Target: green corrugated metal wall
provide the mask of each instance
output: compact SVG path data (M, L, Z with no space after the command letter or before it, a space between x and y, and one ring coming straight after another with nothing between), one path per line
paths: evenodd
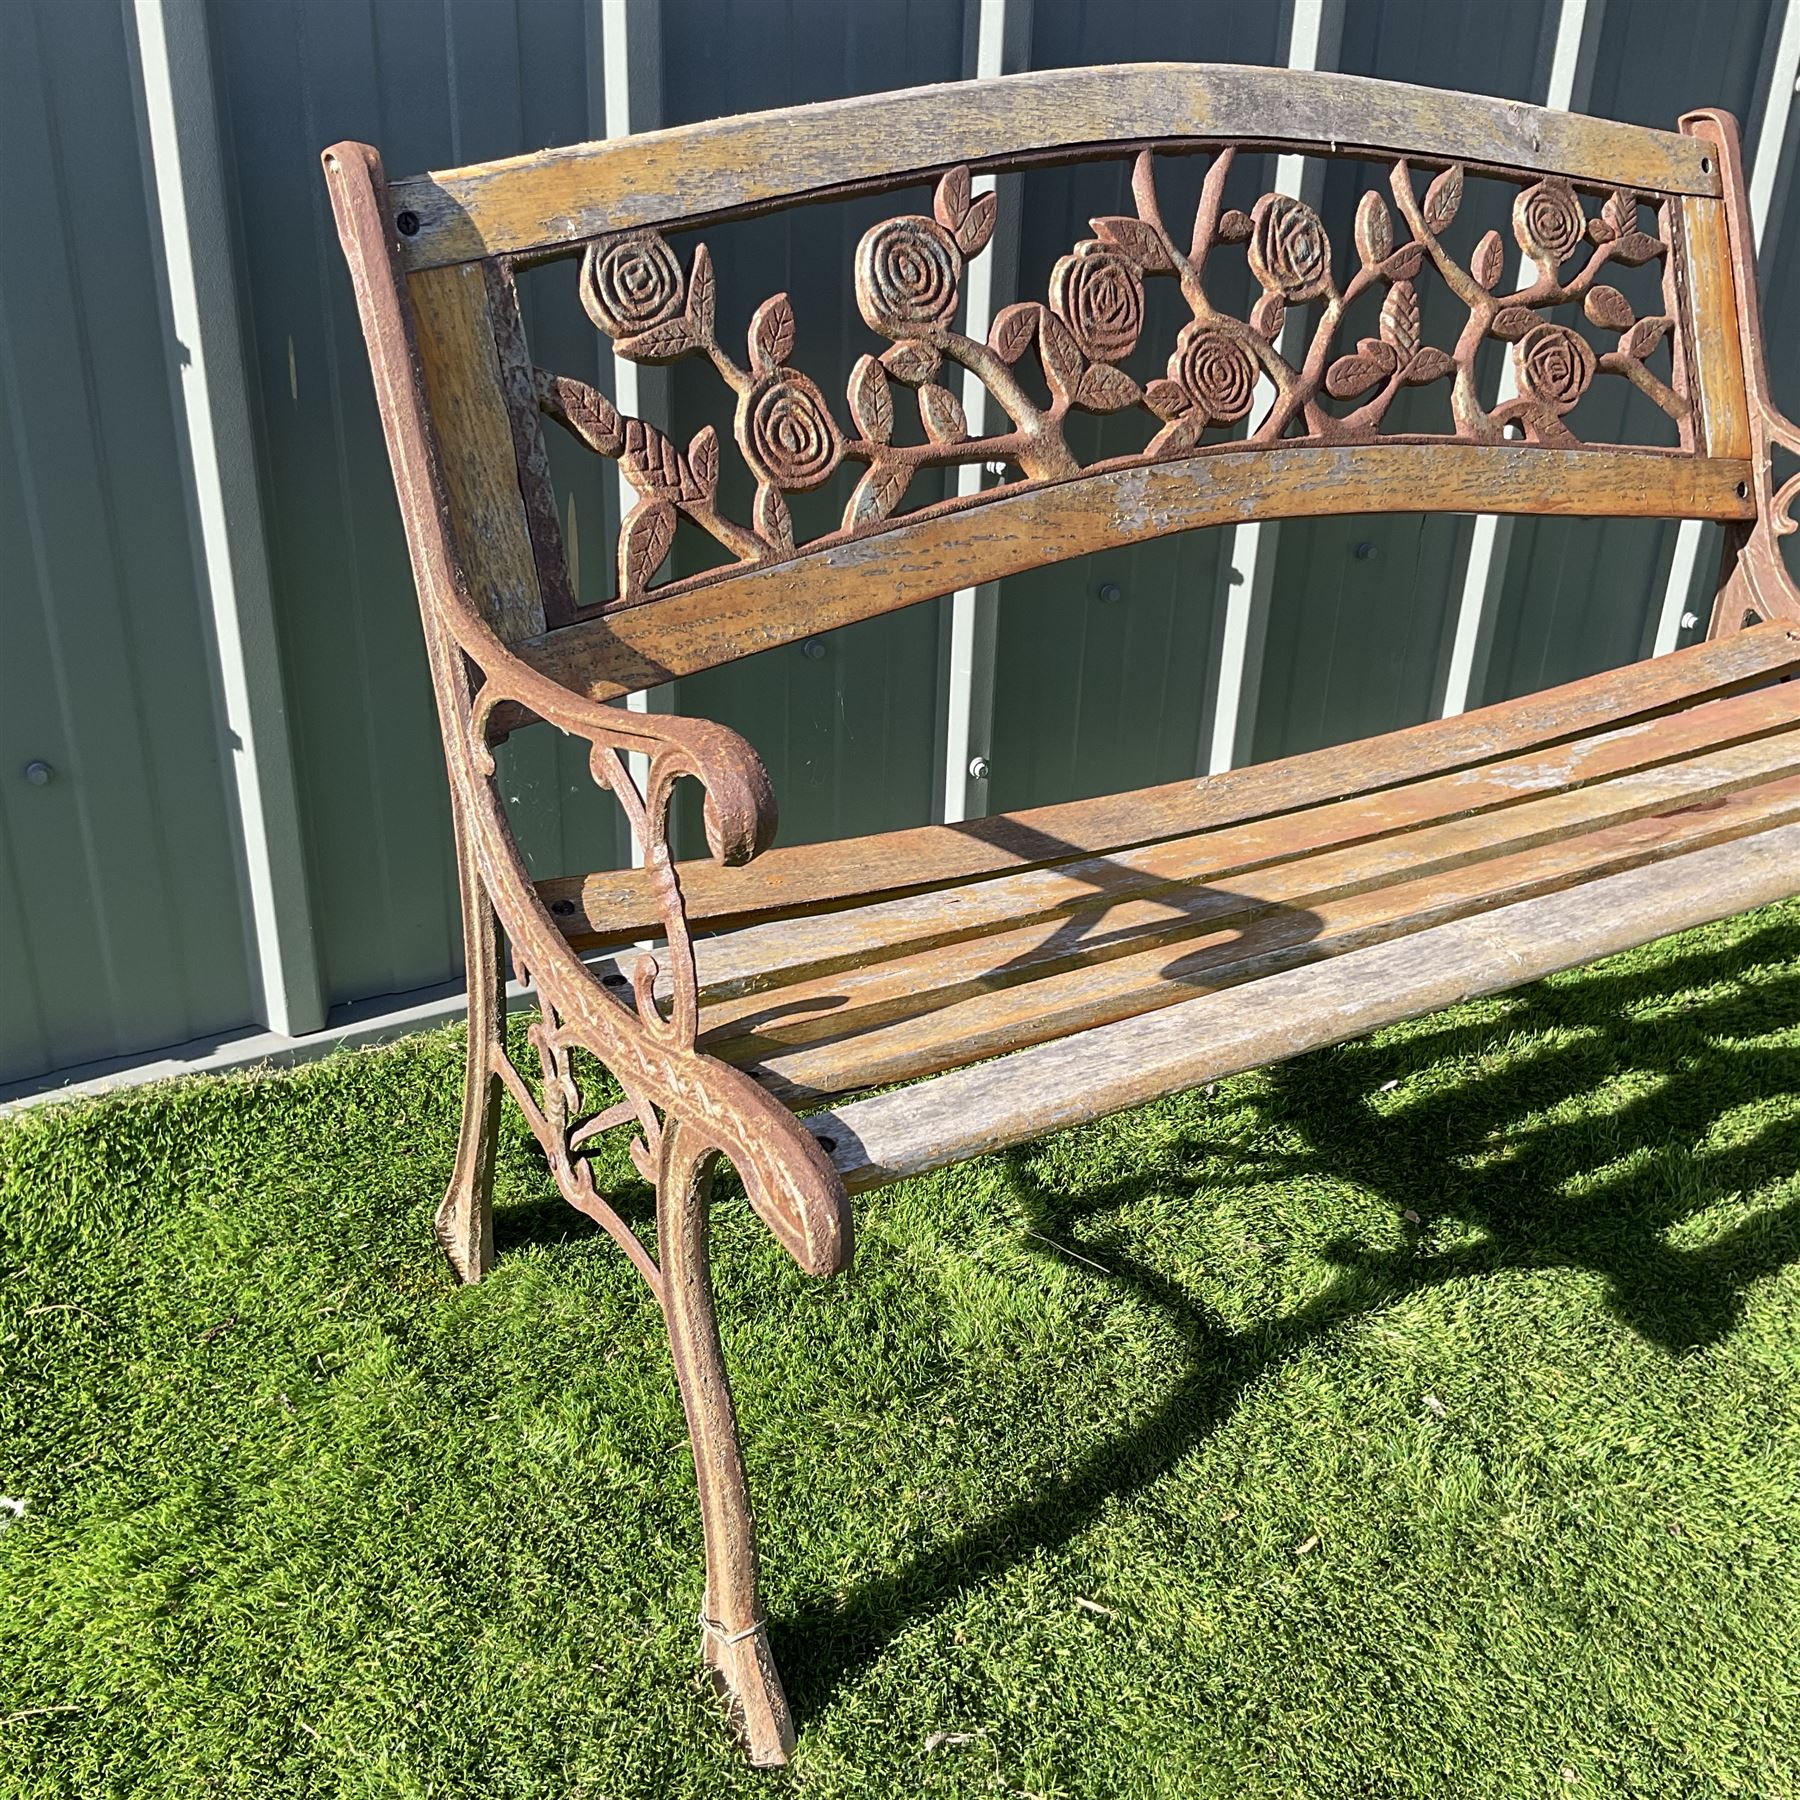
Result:
M307 0L21 0L0 11L0 137L9 171L0 280L10 460L0 467L5 705L0 794L0 1081L254 1022L257 1002L182 475L132 64L132 19L155 7L203 9L218 100L260 488L300 793L308 899L332 1003L405 993L454 976L460 949L441 776L411 591L365 363L317 169L318 148L345 135L376 141L396 171L472 161L605 134L609 23L655 44L632 74L632 116L662 123L972 74L981 0L662 0ZM1207 767L1226 604L1245 580L1226 532L1205 532L1014 579L999 594L987 803L995 809L1177 777ZM1242 749L1261 758L1422 718L1439 708L1472 521L1373 518L1281 526ZM737 725L769 761L789 842L923 821L941 810L948 602L933 603L682 682L665 702ZM1673 527L1520 523L1473 703L1627 659L1648 649L1670 559ZM1645 0L1587 0L1598 23L1588 110L1666 125L1688 105L1724 102L1756 125L1781 0L1676 8ZM1330 61L1348 71L1539 99L1559 0L1495 7L1412 0L1346 0ZM803 363L828 385L870 342L849 301L850 250L894 196L712 230L723 318L739 319L779 287L795 295ZM1034 68L1143 58L1281 63L1290 49L1292 6L1007 0L1020 61ZM536 870L593 866L619 854L616 826L574 746L540 732L509 746L505 775ZM1032 294L1093 213L1122 209L1122 173L1100 166L1030 174L1018 290ZM609 384L611 365L555 265L524 279L537 360ZM595 462L557 446L557 481L587 596L605 585L614 498ZM1784 207L1771 230L1770 307L1777 389L1796 402L1800 359L1780 331L1800 252ZM707 370L680 364L657 393L680 440L720 412ZM1321 205L1340 243L1364 172L1343 164L1326 178ZM1245 199L1274 174L1269 159L1244 159ZM60 772L44 789L20 778L35 756Z
M66 0L53 7L0 5L0 405L6 425L0 451L0 1080L234 1027L252 1013L247 944L203 616L196 583L134 110L129 41L117 0ZM43 786L25 777L30 764L49 766Z

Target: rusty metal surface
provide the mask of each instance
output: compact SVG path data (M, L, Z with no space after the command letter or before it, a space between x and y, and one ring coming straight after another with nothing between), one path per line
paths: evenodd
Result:
M806 544L811 549L873 531L895 515L920 470L971 463L1004 465L1018 486L1082 473L1063 428L1071 411L1145 415L1143 462L1205 450L1204 433L1245 421L1265 380L1275 400L1249 434L1252 444L1373 444L1400 389L1448 381L1456 441L1581 445L1566 419L1600 374L1629 380L1678 424L1682 448L1692 449L1675 311L1639 315L1605 273L1668 259L1667 201L1656 206L1656 236L1639 228L1645 199L1624 189L1586 198L1560 176L1521 184L1511 210L1510 233L1536 272L1520 289L1502 287L1509 258L1499 230L1488 230L1464 263L1442 241L1463 203L1464 166L1450 165L1422 186L1404 158L1391 166L1390 201L1371 188L1355 213L1356 269L1340 287L1323 221L1305 201L1269 192L1247 212L1223 206L1235 149L1214 156L1192 221L1164 219L1152 151L1141 151L1131 171L1135 215L1105 217L1051 269L1047 299L1005 306L983 343L955 328L966 265L987 248L997 217L993 194L973 195L967 167L950 168L937 183L932 215L901 215L869 229L855 250L854 283L861 316L891 347L858 360L846 383L847 430L815 380L793 365L798 329L788 294L771 295L748 320L746 365L722 345L711 256L700 242L686 265L660 231L641 229L588 244L579 267L580 300L617 355L648 364L703 357L735 397L735 447L757 486L750 520L731 519L718 502L721 443L708 425L683 449L650 424L623 415L592 385L539 369L539 405L591 451L616 460L638 497L620 532L617 605L645 600L683 517L710 535L736 560L698 583L792 556L798 548L786 495L818 487L846 460L867 465L837 529ZM1147 279L1175 279L1191 315L1168 351L1164 374L1141 384L1121 365L1140 345ZM1466 322L1449 350L1422 341L1418 281L1428 266L1466 308ZM1241 320L1208 296L1207 263L1240 246L1260 296ZM1476 380L1476 354L1489 338L1511 344L1519 393L1488 408ZM945 370L967 370L986 388L1007 428L974 437ZM1378 335L1341 342L1345 315L1366 292L1382 294ZM1278 348L1290 308L1317 307L1298 366ZM1542 316L1573 305L1613 343L1600 351L1575 327ZM896 411L910 389L924 441L896 442ZM1034 362L1049 400L1041 405L1020 370Z
M1047 299L1005 307L984 343L955 330L965 265L989 243L995 209L960 166L940 177L931 213L886 220L865 233L854 258L859 310L890 347L849 373L846 428L816 382L793 365L799 333L788 296L772 295L749 316L742 365L722 346L710 257L699 244L685 265L660 233L641 229L589 243L579 265L582 304L619 354L648 362L703 357L733 396L735 448L756 483L750 519L730 518L719 503L721 441L710 427L682 447L573 378L532 370L509 307L502 307L495 352L514 411L536 404L595 452L617 460L638 497L619 537L619 606L646 600L681 519L714 538L735 560L687 586L798 555L788 495L816 487L847 459L866 465L840 525L804 549L881 531L924 468L1001 461L1013 490L1082 473L1063 430L1071 412L1143 412L1149 438L1131 464L1198 453L1249 416L1259 382L1275 395L1250 444L1372 445L1400 388L1448 381L1454 431L1418 442L1580 446L1567 417L1601 373L1632 382L1675 420L1681 456L1696 450L1677 306L1639 318L1604 273L1671 256L1666 203L1654 236L1640 228L1640 197L1518 177L1510 228L1537 274L1516 292L1499 292L1508 254L1494 230L1461 262L1442 241L1464 198L1461 164L1420 183L1403 159L1356 212L1354 272L1339 286L1322 222L1303 201L1266 193L1246 213L1223 205L1231 148L1213 156L1191 226L1163 216L1150 150L1133 165L1134 215L1106 217L1049 272ZM459 1275L479 1278L493 1257L488 1212L497 1106L510 1093L543 1149L561 1194L613 1234L663 1308L698 1471L707 1565L700 1642L757 1763L783 1763L794 1739L758 1596L755 1536L707 1265L709 1179L720 1155L731 1158L754 1210L805 1271L830 1275L848 1264L853 1239L846 1187L817 1138L748 1073L705 1052L687 906L668 839L672 796L684 778L703 790L706 844L719 865L749 864L774 838L775 800L758 756L736 733L702 720L626 711L576 694L509 651L487 622L457 558L438 438L456 419L432 420L376 153L349 143L326 153L328 181L367 339L419 594L451 792L470 973L470 1030L460 1150L437 1227ZM526 872L496 784L492 739L530 717L586 743L591 778L619 804L642 863L659 949L622 964L616 987L582 964ZM1800 483L1773 487L1772 445L1800 446L1763 394L1755 400L1763 513L1742 546L1731 588L1749 617L1794 610L1791 586L1770 598L1774 544ZM652 1256L596 1186L588 1153L601 1131L628 1124L636 1168L657 1189L657 1254ZM1174 279L1191 314L1147 383L1122 367L1143 334L1145 281ZM537 1084L508 1059L503 1034L503 953L542 1007L529 1033ZM1243 319L1217 308L1206 289L1209 259L1240 247L1261 296ZM1453 347L1422 341L1417 284L1429 266L1468 312ZM1486 409L1475 382L1475 353L1491 338L1513 346L1518 395ZM530 519L554 522L534 433L514 418L513 444ZM944 373L951 366L981 381L1007 425L975 438ZM1341 342L1345 316L1362 296L1380 297L1378 336ZM1277 348L1290 309L1318 308L1297 363ZM1603 351L1544 312L1575 305L1617 345ZM577 1052L597 1060L624 1092L623 1102L587 1089ZM895 414L910 391L923 437L900 431ZM511 302L504 268L483 266L489 293ZM1748 345L1756 330L1753 302L1741 315Z
M1735 124L1729 114L1703 110L1684 117L1683 127L1715 143L1719 151L1751 430L1751 480L1758 513L1753 524L1727 533L1722 584L1715 601L1708 634L1716 638L1763 619L1800 619L1800 592L1779 548L1779 540L1799 530L1793 510L1800 497L1800 471L1778 482L1774 468L1777 447L1789 458L1800 457L1800 428L1775 406L1769 387L1755 266L1754 229L1749 214L1741 149Z
M708 846L723 863L748 861L773 837L774 801L760 761L737 735L703 721L631 713L574 697L511 657L481 614L455 561L446 495L410 321L385 216L379 158L365 146L343 144L325 153L327 179L362 318L415 573L449 779L464 902L471 999L462 1130L455 1169L437 1227L459 1276L476 1280L491 1262L490 1190L497 1108L504 1091L519 1104L566 1199L598 1220L624 1248L663 1307L693 1442L702 1502L708 1571L702 1650L730 1699L754 1762L783 1763L792 1744L792 1726L761 1623L753 1528L705 1261L706 1184L719 1154L729 1155L759 1216L808 1273L833 1274L850 1260L848 1195L824 1151L798 1120L745 1076L695 1049L698 1012L692 954L667 834L672 788L687 777L703 788ZM497 791L486 726L497 706L518 706L589 742L592 775L621 802L651 878L668 941L662 957L641 957L626 1001L598 982L566 944L534 894ZM639 1128L633 1160L658 1190L660 1266L595 1188L584 1147L599 1130L631 1118ZM538 989L542 1014L531 1030L543 1080L541 1103L505 1053L500 961L502 924L517 972ZM592 1106L572 1063L576 1047L597 1056L625 1091L625 1106ZM644 755L649 773L640 790L627 768L627 753ZM662 974L672 990L666 1011L654 991Z

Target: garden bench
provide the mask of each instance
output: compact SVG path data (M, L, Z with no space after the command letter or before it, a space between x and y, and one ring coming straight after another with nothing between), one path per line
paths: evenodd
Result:
M697 1466L707 1567L700 1643L758 1763L785 1761L793 1731L763 1623L748 1494L708 1277L708 1181L721 1154L800 1267L826 1276L851 1258L851 1194L1555 971L1800 890L1800 605L1778 549L1800 481L1776 485L1771 456L1800 442L1768 397L1738 135L1724 112L1691 112L1673 133L1337 75L1222 67L1141 66L1031 74L751 115L389 182L372 148L339 143L323 159L365 331L416 578L446 757L466 931L470 1029L460 1145L438 1232L463 1279L485 1273L497 1110L510 1094L543 1147L561 1194L612 1233L663 1306ZM836 843L774 848L775 801L757 753L728 728L620 704L657 684L1040 565L1207 524L1382 511L1693 518L1724 525L1725 562L1706 642L1540 693L1353 744L1140 791ZM853 274L869 345L832 401L784 294L728 319L701 227L790 205L905 188L930 195L862 235ZM974 174L1112 157L1131 169L1130 210L1104 217L974 338L959 326L963 275L993 234L998 206ZM638 867L534 882L516 846L494 770L500 740L543 724L578 738L631 826ZM616 356L707 365L719 419L681 446L577 377L533 364L514 275L554 261ZM619 531L616 597L582 606L572 592L545 440L555 430L616 461L635 500ZM1337 246L1302 200L1233 191L1275 150L1379 164ZM655 1258L597 1190L589 1157L601 1132L624 1125L658 1208ZM1623 445L1583 437L1583 396L1628 382L1663 439ZM503 1034L506 956L539 998L529 1078L509 1059ZM674 860L670 798L682 777L700 785L710 860ZM1138 422L1125 451L1083 463L1084 412ZM789 499L838 477L840 510L808 537ZM677 529L717 548L660 581ZM1002 478L958 493L953 471L974 463ZM1199 201L1167 201L1187 157ZM1156 307L1179 308L1178 327L1150 342ZM618 1083L597 1096L589 1055Z

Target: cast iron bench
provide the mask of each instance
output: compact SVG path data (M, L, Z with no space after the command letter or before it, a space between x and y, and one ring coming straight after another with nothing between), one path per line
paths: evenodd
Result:
M459 1275L473 1281L492 1261L489 1192L498 1108L510 1093L544 1148L561 1194L616 1237L663 1306L696 1459L707 1562L701 1645L758 1763L784 1762L793 1730L764 1627L747 1490L708 1277L708 1190L717 1157L730 1158L757 1213L807 1272L833 1274L851 1258L851 1194L1536 977L1800 891L1800 602L1777 548L1800 482L1775 483L1771 449L1800 447L1767 395L1738 133L1724 112L1691 112L1673 133L1342 76L1228 67L1142 66L1035 74L740 117L388 183L372 148L339 143L323 159L360 309L414 568L445 747L466 929L470 1030L460 1149L437 1228ZM1518 700L1208 779L851 841L774 849L775 801L755 750L728 728L617 704L659 683L1043 564L1200 525L1377 510L1718 520L1728 547L1707 642ZM870 228L855 251L856 301L873 334L838 403L809 375L788 297L724 318L705 243L667 235L775 208L916 185L931 203ZM1110 157L1131 163L1133 206L1024 283L1048 294L1001 309L983 342L958 330L960 285L997 221L970 173ZM491 751L509 733L544 722L587 743L592 773L627 815L641 867L534 883L509 828ZM555 259L618 356L710 362L722 421L680 446L582 381L532 365L514 271ZM617 598L575 603L548 474L543 419L618 463L636 499L619 535ZM1226 179L1249 145L1381 164L1337 247L1310 206L1277 193L1234 207ZM597 1191L588 1156L600 1132L632 1124L635 1165L658 1192L656 1259ZM1584 442L1579 401L1594 384L1638 387L1666 435L1659 447ZM504 948L539 997L534 1087L504 1052ZM1071 413L1136 413L1131 451L1083 467L1065 428ZM683 776L700 784L710 861L674 862L670 797ZM849 469L842 512L822 535L798 538L788 498ZM1383 428L1402 390L1442 383L1443 431ZM677 527L715 539L722 564L657 583ZM1179 332L1143 345L1147 283L1164 281L1184 306ZM1511 217L1465 219L1464 172L1511 184ZM1441 282L1454 304L1453 344L1422 332L1420 287ZM1178 157L1205 158L1197 207L1164 204ZM1475 361L1486 341L1510 345L1514 383L1497 391ZM625 1095L613 1105L584 1090L577 1049L599 1060ZM941 470L1000 463L1001 483L958 495ZM1215 300L1247 261L1254 304L1239 318ZM1362 295L1377 326L1352 342L1345 315Z

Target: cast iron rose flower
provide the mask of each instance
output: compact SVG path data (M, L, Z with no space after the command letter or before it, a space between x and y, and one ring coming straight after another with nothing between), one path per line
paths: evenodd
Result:
M1279 293L1286 302L1301 302L1321 295L1329 284L1329 246L1323 225L1317 214L1302 201L1282 194L1263 195L1253 210L1248 256L1253 271L1266 289Z
M613 338L637 334L669 320L681 309L685 284L679 264L668 243L653 233L638 233L616 238L588 249L581 292L590 317Z
M934 221L913 215L882 222L865 234L858 246L855 265L858 302L865 320L874 328L896 338L949 321L955 312L963 260L949 234Z
M1515 346L1516 371L1521 390L1559 414L1569 412L1589 386L1596 372L1596 353L1582 336L1566 326L1542 322L1531 328Z
M1053 268L1050 286L1050 306L1069 328L1083 354L1094 361L1115 361L1131 353L1143 326L1144 290L1138 269L1111 251L1095 250L1088 253L1062 257Z
M1247 415L1253 402L1258 373L1257 361L1243 341L1218 328L1194 323L1182 329L1168 367L1169 378L1179 385L1212 422L1230 423Z
M760 378L738 402L736 431L747 461L758 479L785 490L806 490L820 485L835 468L841 451L841 437L817 386L806 375L784 366Z
M1587 222L1579 200L1567 182L1548 179L1537 183L1516 196L1513 209L1513 229L1520 246L1534 261L1554 267L1568 258L1583 240Z

